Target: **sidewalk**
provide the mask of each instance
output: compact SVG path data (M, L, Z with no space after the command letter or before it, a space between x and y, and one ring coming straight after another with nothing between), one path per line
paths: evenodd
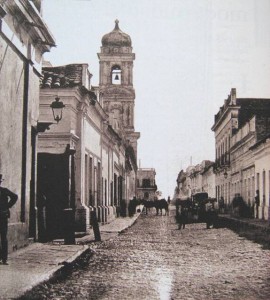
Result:
M269 231L270 233L270 224L268 220L257 219L251 218L246 218L234 216L227 214L219 214L219 218L225 220L232 221L240 223L239 224L252 226L252 227L267 231Z
M103 225L99 227L102 241L107 240L116 236L123 231L129 227L132 226L139 216L141 212L139 213L135 213L133 217L127 217L123 218L123 217L116 218L113 222L106 224ZM80 238L77 238L76 241L77 244L83 244L81 245L87 244L94 241L95 240L93 230L90 234ZM142 211L143 206L141 206L139 211Z
M0 265L0 274L1 278L0 283L0 299L14 299L22 296L25 292L30 290L35 286L53 277L56 273L61 271L67 265L73 262L88 251L90 251L89 243L95 241L92 229L90 234L80 238L76 238L76 245L64 245L60 240L56 243L49 243L45 244L39 243L33 243L26 247L9 254L9 265ZM109 224L107 224L100 226L101 240L104 241L115 237L121 232L132 225L136 221L140 214L141 213L136 213L133 217L117 218Z
M255 219L249 218L244 218L235 216L227 215L219 215L219 226L228 228L248 239L261 245L265 249L270 249L270 228L268 220Z

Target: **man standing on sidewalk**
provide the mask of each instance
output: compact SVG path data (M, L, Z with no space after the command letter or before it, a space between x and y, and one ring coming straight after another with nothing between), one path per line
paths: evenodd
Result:
M256 190L255 203L255 218L259 218L259 213L260 199L259 190Z
M0 176L0 224L1 246L1 259L3 264L7 266L8 246L7 236L8 226L8 218L10 217L10 213L9 209L15 204L18 198L18 196L9 190L9 189L1 187L1 184L3 180L3 177L1 173Z

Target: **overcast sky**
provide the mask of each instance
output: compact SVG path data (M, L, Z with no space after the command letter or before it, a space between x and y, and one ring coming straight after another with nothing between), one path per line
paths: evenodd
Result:
M54 66L73 63L88 63L90 71L93 75L93 85L99 85L99 63L97 55L100 50L102 36L113 30L115 18L120 20L119 26L121 30L130 35L136 59L134 63L134 87L136 92L135 107L135 130L141 133L138 148L138 161L143 168L155 168L158 189L162 191L164 197L173 196L177 176L179 171L186 168L191 162L194 166L204 160L214 160L215 145L214 134L211 130L216 113L230 92L231 88L236 88L238 97L270 97L270 0L124 0L44 0L43 16L56 40L57 47L45 56Z

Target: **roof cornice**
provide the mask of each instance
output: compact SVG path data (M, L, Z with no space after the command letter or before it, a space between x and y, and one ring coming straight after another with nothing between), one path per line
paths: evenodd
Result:
M39 50L42 54L50 51L51 47L55 47L55 40L41 16L39 12L31 2L27 0L15 0L11 1L7 1L2 4L2 8L7 12L7 17L6 19L9 26L13 27L13 30L17 31L17 28L20 28L20 32L23 29L31 40L31 42L35 48ZM12 16L13 20L12 25L8 19L8 15ZM27 40L23 41L26 45Z

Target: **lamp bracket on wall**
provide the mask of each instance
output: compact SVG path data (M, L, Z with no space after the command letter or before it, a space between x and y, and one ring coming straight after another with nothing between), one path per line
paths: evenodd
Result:
M37 125L37 133L45 132L45 131L50 129L50 125L55 124L51 122L38 122Z

